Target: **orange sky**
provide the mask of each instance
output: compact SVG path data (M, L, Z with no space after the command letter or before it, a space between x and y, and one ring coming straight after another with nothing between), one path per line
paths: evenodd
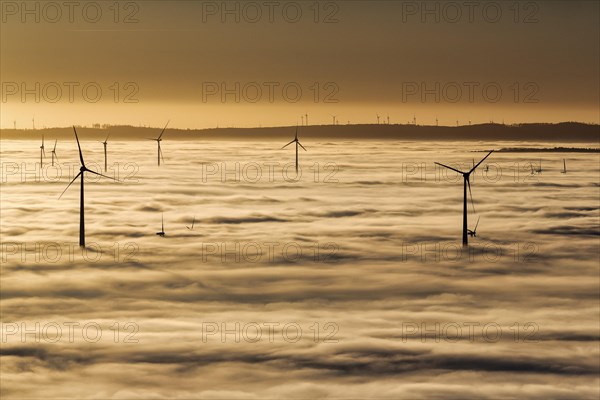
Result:
M498 121L513 122L556 122L570 120L599 123L599 57L598 2L583 1L522 3L482 2L472 8L453 8L442 2L318 2L282 2L270 9L262 3L229 2L226 11L221 2L154 2L121 3L118 11L108 2L82 2L72 9L60 4L30 3L27 8L18 2L3 2L0 69L2 78L1 127L31 127L35 115L36 127L104 123L158 126L170 118L174 127L254 126L302 124L302 115L308 113L310 124L331 123L334 114L340 123L375 123L379 114L383 122L389 113L391 123L405 123L416 116L419 123L454 125L458 123Z

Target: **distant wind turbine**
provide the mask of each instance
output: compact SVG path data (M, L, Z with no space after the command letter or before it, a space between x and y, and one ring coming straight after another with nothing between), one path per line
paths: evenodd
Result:
M441 166L452 170L462 175L464 179L464 191L463 214L463 229L462 238L463 246L468 246L468 239L467 216L467 188L471 198L471 202L474 213L475 211L471 190L470 176L482 162L490 156L494 151L492 150L476 165L468 172L464 172L440 163L434 163Z
M54 166L54 163L55 157L58 162L58 156L57 158L56 152L57 140L55 140L55 144L53 150L51 152L52 162L52 166Z
M153 139L155 138L148 138L149 140L153 140L157 142L157 149L158 147L157 154L158 166L160 166L160 162L162 158L164 163L164 159L162 155L161 146L162 137L170 121L168 121L158 137L159 138Z
M390 122L390 117L388 113L387 118L387 123L389 126Z
M103 144L104 150L104 171L107 172L107 144L110 133L109 133L106 138L104 142L100 142Z
M376 114L377 120L377 124L380 124L380 115L378 114Z
M195 216L194 216L191 226L192 227L186 226L187 229L192 230L193 230L195 222Z
M33 130L35 130L35 116L32 117L32 122Z
M337 115L331 115L333 120L333 125L336 125L336 121Z
M44 136L42 133L42 143L40 147L40 169L42 169L43 165L43 157L45 157L45 151L44 140Z
M308 115L306 112L305 116L306 126L309 126L309 122Z
M563 159L563 171L561 171L562 174L566 174L567 173L566 160L567 159Z
M81 164L80 171L64 190L59 197L60 199L77 178L81 176L80 191L80 217L79 244L81 247L85 247L85 229L84 194L84 173L88 172L99 176L117 181L116 179L109 177L88 169L85 165L80 145L75 127L73 127L74 132L78 146L79 156Z
M474 230L468 230L468 235L472 237L476 237L476 231L478 226L479 220L480 222L480 218L479 216L475 227Z
M298 146L302 147L303 151L307 151L301 143L299 142L298 137L298 127L296 127L295 138L290 142L281 148L283 149L293 143L296 143L296 165L295 163L296 169L296 173L298 173L299 163L299 158L298 153L299 151Z
M161 216L161 231L156 233L156 235L163 237L165 236L164 227L164 213L162 213Z

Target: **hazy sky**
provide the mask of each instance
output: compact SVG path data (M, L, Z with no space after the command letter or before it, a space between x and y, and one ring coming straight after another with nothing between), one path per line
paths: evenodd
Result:
M374 123L389 116L392 123L404 123L416 116L418 123L443 124L496 121L553 121L573 120L599 123L599 7L596 1L560 1L516 2L466 2L339 1L259 2L143 1L121 3L117 11L112 2L80 2L71 9L61 2L2 2L1 48L2 128L31 127L34 114L37 127L100 123L159 125L171 118L173 127L199 127L273 125L302 123L301 115L308 113L310 124L331 123L333 113L340 123Z

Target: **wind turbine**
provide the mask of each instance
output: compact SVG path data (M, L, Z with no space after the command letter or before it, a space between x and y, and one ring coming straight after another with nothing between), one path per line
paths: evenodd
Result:
M32 122L33 130L35 130L35 116L32 117Z
M336 125L336 121L337 115L331 115L333 120L333 125Z
M477 164L468 172L464 172L440 163L434 163L441 166L452 170L462 175L464 179L464 191L463 214L463 229L462 238L463 246L468 246L468 240L467 217L467 187L471 198L471 202L474 213L475 210L471 192L470 177L471 175L481 163L491 155L494 151L492 150Z
M77 178L81 176L80 191L80 221L79 240L79 244L81 247L85 247L85 225L84 198L84 173L88 172L99 176L117 181L116 179L109 177L88 169L85 165L80 145L75 127L73 128L77 143L79 152L79 156L81 164L80 171L64 190L59 197L60 199Z
M51 151L52 161L52 166L54 166L54 163L55 157L58 162L58 158L56 154L56 150L57 140L55 140L55 144L53 150Z
M161 146L162 136L164 133L170 121L168 121L158 137L159 138L153 139L155 138L148 138L149 140L153 140L157 142L158 151L157 152L158 166L160 166L161 157L162 158L164 163L164 159L162 155Z
M561 171L562 174L566 174L567 173L566 160L567 159L563 159L563 171Z
M301 115L302 125L304 125L304 115Z
M413 117L413 122L415 126L417 125L417 121L416 116L415 114Z
M40 147L40 169L42 169L43 165L43 157L45 157L45 151L44 140L44 136L42 133L42 143Z
M309 126L308 114L306 112L305 116L306 126Z
M380 115L378 114L376 114L377 120L377 124L380 124Z
M192 230L193 230L194 225L195 221L195 216L194 216L191 226L191 227L186 226L187 229Z
M468 235L472 237L476 237L476 229L477 229L480 218L479 216L475 227L474 230L468 230Z
M390 122L390 118L388 113L387 118L387 123L389 126Z
M307 151L301 143L299 142L298 137L298 127L296 127L295 137L296 138L281 148L283 149L293 143L296 143L296 173L298 173L299 164L298 159L298 146L303 147L301 148L305 150L303 151Z
M104 142L100 142L103 144L104 150L104 171L107 172L107 142L110 135L110 133L109 133L106 138Z
M156 235L163 237L165 236L164 227L164 213L162 213L161 216L161 231L156 233Z

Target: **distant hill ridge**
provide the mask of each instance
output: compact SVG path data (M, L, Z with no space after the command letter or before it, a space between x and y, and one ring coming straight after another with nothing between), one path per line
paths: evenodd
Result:
M570 122L556 124L534 123L512 125L494 124L484 124L452 127L444 126L429 126L373 124L345 125L318 125L298 127L300 136L305 139L328 140L433 140L437 141L452 140L496 141L501 140L520 141L579 142L600 142L600 125ZM164 140L281 140L293 136L296 126L281 127L229 128L195 129L180 129L168 128L164 136ZM115 125L101 128L77 127L78 131L83 139L103 140L109 132L112 140L144 140L158 135L163 128L124 126ZM47 139L69 139L73 137L71 127L64 128L28 129L0 129L0 140L39 140L42 132Z

